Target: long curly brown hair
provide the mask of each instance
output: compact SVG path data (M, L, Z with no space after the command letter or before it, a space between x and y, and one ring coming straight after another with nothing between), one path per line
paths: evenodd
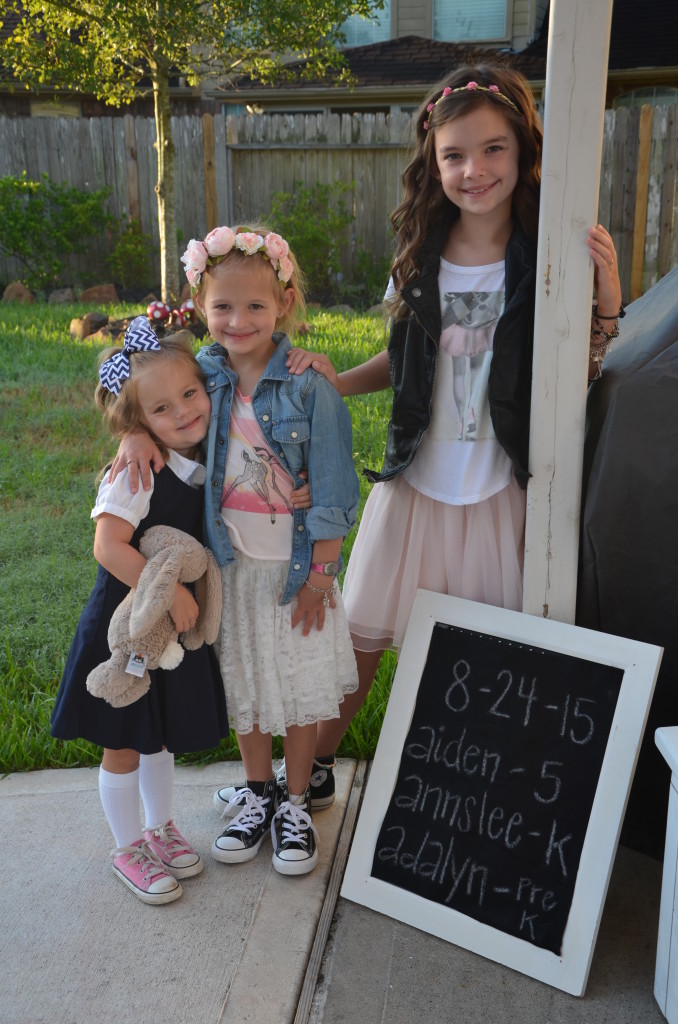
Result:
M433 227L444 218L453 220L460 215L458 208L446 198L436 174L435 133L444 125L486 105L500 111L515 134L519 144L519 175L512 202L513 219L533 241L537 239L543 132L542 126L528 82L522 74L504 64L461 65L432 89L416 115L416 137L414 154L403 173L404 198L390 217L396 237L396 256L391 272L397 292L420 271L417 254ZM397 320L409 315L409 310L398 294L390 308L390 315ZM474 82L488 90L491 85L497 86L500 92L464 89L469 82ZM445 88L462 90L442 97ZM516 109L501 96L511 100Z

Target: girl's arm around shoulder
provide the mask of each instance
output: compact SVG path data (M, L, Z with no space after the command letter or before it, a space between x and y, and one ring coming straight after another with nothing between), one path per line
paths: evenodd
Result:
M390 387L390 375L387 349L383 350L364 363L338 374L328 357L322 353L313 353L297 347L289 352L287 367L290 373L294 375L300 374L310 367L329 381L342 397L370 393Z
M126 467L129 473L129 484L132 494L137 492L140 478L144 490L149 490L151 486L152 474L151 470L160 471L164 465L164 460L157 446L147 431L143 430L124 436L111 466L110 477L112 482Z
M128 521L108 513L103 513L97 517L94 544L94 555L98 562L114 576L130 588L135 588L146 563L146 559L130 542L134 533L134 527ZM178 633L188 631L197 622L198 607L191 593L177 582L175 596L169 612Z

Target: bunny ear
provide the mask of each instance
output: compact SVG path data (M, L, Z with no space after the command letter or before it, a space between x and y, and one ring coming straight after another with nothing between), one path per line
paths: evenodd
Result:
M204 574L196 584L196 599L200 609L197 626L207 644L214 643L217 638L221 623L222 609L222 585L221 572L212 551L205 547L206 559L206 569ZM197 595L199 585L200 599Z
M222 595L221 574L213 554L209 549L204 548L205 562L205 572L195 581L194 588L195 597L199 610L198 618L195 626L189 633L184 635L183 642L186 649L196 649L204 642L208 644L214 643L217 637L221 621L222 603Z
M173 601L181 567L181 555L174 550L164 549L148 560L140 576L134 595L129 625L130 638L134 640L150 631L153 627L169 609Z

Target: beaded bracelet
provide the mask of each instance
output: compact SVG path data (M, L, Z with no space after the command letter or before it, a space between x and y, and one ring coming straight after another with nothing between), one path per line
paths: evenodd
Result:
M617 314L610 316L605 316L598 313L598 304L594 302L592 308L592 316L600 320L616 320L625 317L626 311L622 303Z
M602 362L613 340L619 336L619 318L625 316L625 308L621 306L618 314L611 316L598 315L598 303L594 303L592 309L592 320L596 322L592 327L590 337L589 359L597 364L595 376L588 380L598 380L602 375ZM614 321L611 331L606 330L601 321ZM594 339L602 339L595 342Z

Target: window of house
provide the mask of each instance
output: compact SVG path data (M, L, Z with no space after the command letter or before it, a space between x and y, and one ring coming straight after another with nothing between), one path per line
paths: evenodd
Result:
M436 40L453 42L502 40L508 37L509 29L507 22L510 0L485 0L481 3L477 0L433 0L433 35Z
M616 97L613 101L613 108L642 106L646 104L653 105L668 105L678 103L678 88L662 85L639 88Z
M391 39L391 0L384 0L384 7L371 18L364 18L359 15L353 15L343 23L342 29L345 35L347 47L369 45Z

